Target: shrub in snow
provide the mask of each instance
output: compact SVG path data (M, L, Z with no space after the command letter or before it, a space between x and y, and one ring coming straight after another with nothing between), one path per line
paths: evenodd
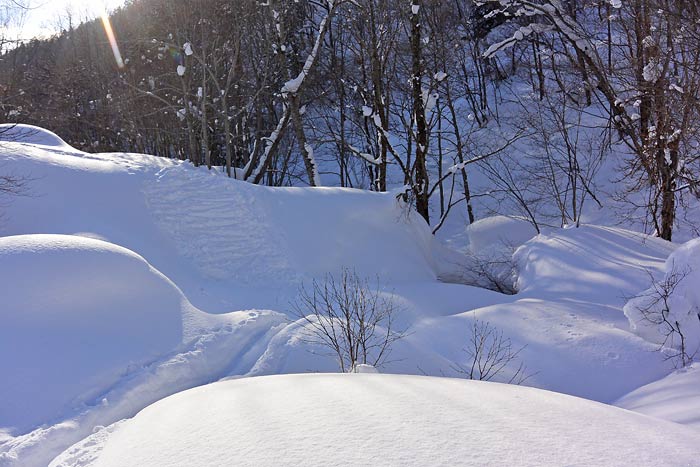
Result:
M344 269L339 277L329 273L322 281L313 280L310 289L302 284L297 299L292 305L294 314L305 322L304 339L309 343L327 348L337 358L341 372L352 371L360 365L380 366L390 353L393 342L405 336L404 332L396 330L394 321L397 307L392 297L382 293L379 281L372 285L368 279L360 277L354 270Z
M523 219L503 216L495 216L475 222L468 227L469 247L466 253L469 260L469 270L464 273L476 285L507 294L513 294L517 292L516 282L517 270L513 255L517 248L535 236L538 232L530 223Z
M697 285L700 281L700 239L695 239L686 243L670 255L665 265L665 273L663 279L656 281L652 280L652 286L627 303L623 310L629 320L633 331L645 339L658 344L670 358L676 359L681 366L688 365L700 349L700 289Z
M469 344L463 349L467 356L466 362L453 364L453 369L458 373L465 376L469 379L488 381L500 379L509 384L520 384L530 377L526 372L526 368L523 362L519 360L519 354L526 347L515 348L510 338L504 337L502 332L488 323L475 318L471 326Z

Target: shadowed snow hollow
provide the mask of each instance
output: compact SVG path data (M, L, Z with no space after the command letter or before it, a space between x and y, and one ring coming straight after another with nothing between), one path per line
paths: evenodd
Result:
M689 428L585 400L531 388L463 380L409 376L348 374L344 375L292 375L251 378L216 383L180 393L160 401L143 410L136 417L99 432L67 450L52 462L51 467L152 467L245 465L250 466L296 465L312 466L351 465L539 466L590 465L652 467L694 465L700 455L700 434ZM664 449L653 449L663 439Z
M52 420L69 406L89 402L91 393L112 383L132 365L138 365L171 351L181 343L183 338L183 296L173 284L138 255L124 248L101 241L82 237L57 235L26 235L0 238L0 295L2 302L0 309L0 375L11 375L0 386L0 426L21 431Z

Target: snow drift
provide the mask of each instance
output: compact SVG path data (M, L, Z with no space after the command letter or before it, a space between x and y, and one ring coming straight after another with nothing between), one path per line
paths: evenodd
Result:
M663 278L657 281L648 289L629 301L624 307L624 311L629 320L632 331L653 343L677 350L683 345L685 354L691 357L700 353L700 285L700 239L694 239L684 244L668 257L663 272Z
M520 466L591 465L651 467L693 465L700 455L700 433L689 428L593 402L536 389L490 383L426 377L362 374L342 375L292 375L250 378L217 383L176 394L143 410L136 417L102 431L67 450L52 462L50 467L120 467L126 465L145 467L237 465L266 466L283 464L313 466L344 465L427 465ZM652 449L663 438L664 450Z
M464 350L474 320L488 321L513 342L532 375L526 384L606 402L666 376L671 369L651 343L632 333L621 306L648 280L647 270L659 272L674 245L621 229L589 226L548 230L540 236L521 220L500 217L475 223L468 231L468 254L503 258L505 268L497 271L499 280L509 277L517 265L519 293L513 296L436 279L436 272L468 266L467 258L439 246L422 219L406 211L393 195L334 188L274 188L251 185L186 163L137 154L87 154L41 136L44 143L2 142L2 169L27 178L28 194L4 204L1 231L9 245L0 261L2 294L14 307L0 312L14 326L0 331L19 342L21 355L3 362L2 372L19 375L0 395L28 409L26 418L10 404L0 410L0 465L44 467L65 448L99 430L61 461L66 465L87 465L92 451L106 451L143 418L111 425L176 392L232 377L315 371L338 371L326 351L300 339L298 326L285 316L301 282L349 267L364 276L380 275L384 293L394 297L401 310L396 322L411 332L397 343L384 372L462 376L451 371L455 364L468 365ZM414 409L386 404L423 420L422 403L449 422L439 438L437 425L426 452L450 452L438 449L471 438L500 443L475 428L483 413L463 427L447 409L448 402L462 418L476 409L454 394L462 392L487 401L493 388L470 394L465 382L430 383L418 378L381 377L364 388L329 383L329 390L315 402L326 412L307 411L307 430L314 435L317 421L332 414L380 414L400 427L407 424L362 395L380 398L375 382ZM554 436L544 424L562 421L515 411L523 418L513 426L538 425L539 436ZM628 433L645 424L657 431L656 423L623 415L615 432ZM360 460L374 452L400 456L398 450L361 439L368 449L356 449ZM489 415L494 421L510 421L509 402L493 403ZM299 397L296 377L287 377L277 394ZM90 352L79 352L82 336L103 336ZM227 435L249 437L236 422L220 430ZM627 457L649 463L654 454L641 448ZM559 399L543 396L538 411L545 412ZM249 402L254 394L218 384ZM346 443L334 455L355 460ZM379 438L395 441L387 426L376 431ZM53 396L33 407L42 387ZM280 451L274 438L265 438L273 454ZM296 445L282 435L283 446L295 453ZM593 418L581 418L580 426L598 424ZM462 446L453 448L465 459L471 459ZM29 377L39 382L24 394ZM240 421L228 410L222 411L227 420ZM574 450L585 458L596 449ZM201 421L194 415L191 428L199 430ZM628 452L617 443L609 452ZM311 383L298 385L318 395ZM444 407L429 394L442 394ZM235 444L236 449L253 449L255 445ZM35 313L20 312L47 303ZM192 447L185 456L202 454ZM27 236L48 233L70 236ZM270 389L258 388L274 400ZM300 442L304 452L315 450ZM512 261L509 252L520 246ZM643 446L640 437L630 446Z
M92 392L113 382L132 366L143 364L177 347L183 340L183 296L169 280L149 266L145 260L131 251L102 241L74 236L50 235L0 237L0 294L3 302L0 308L0 355L0 374L9 375L0 386L0 413L0 427L12 427L20 431L52 420L70 405L89 403Z
M690 366L678 370L662 379L639 388L616 401L615 405L629 410L633 410L650 416L690 426L700 430L700 363L695 363Z
M177 284L194 305L209 312L223 313L236 309L284 307L301 281L350 268L362 275L380 275L385 282L435 281L434 240L428 227L420 216L410 214L392 194L340 188L269 188L227 178L221 171L197 169L187 163L139 154L87 154L75 150L15 142L3 143L3 170L28 178L27 196L12 198L3 211L5 222L0 225L0 234L11 235L38 233L80 234L105 240L136 252Z
M40 127L24 124L0 124L0 141L18 142L52 147L57 148L62 148L77 151L70 146L57 135L50 131Z

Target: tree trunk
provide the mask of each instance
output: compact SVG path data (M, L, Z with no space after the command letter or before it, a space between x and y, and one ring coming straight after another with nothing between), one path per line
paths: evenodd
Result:
M415 138L416 142L414 167L415 171L415 178L413 182L413 190L416 200L416 208L419 214L429 223L429 177L426 164L426 155L428 147L428 133L422 89L422 71L420 10L422 6L422 0L412 0L411 33L412 75L411 79L413 106L413 117L415 122L416 132Z

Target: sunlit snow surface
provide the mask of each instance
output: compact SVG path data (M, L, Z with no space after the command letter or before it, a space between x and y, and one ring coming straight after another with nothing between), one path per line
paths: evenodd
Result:
M300 284L349 267L366 276L378 275L385 293L401 307L396 323L409 331L408 337L398 342L382 372L455 376L454 365L466 363L465 348L474 318L490 322L512 340L531 376L525 384L608 403L668 375L674 368L656 350L657 346L633 333L621 307L648 286L649 273L660 275L674 245L618 228L590 226L552 230L538 236L524 223L503 218L481 220L464 234L472 252L495 254L514 250L520 292L513 296L439 280L470 275L470 259L439 244L418 216L410 214L392 195L334 188L273 188L250 185L186 163L137 154L89 154L74 150L51 133L32 128L31 139L0 141L0 171L27 178L24 196L2 199L0 265L3 326L0 332L20 355L3 361L2 373L16 377L3 380L2 392L13 400L0 411L0 465L44 466L65 449L102 426L111 425L176 392L234 376L337 371L337 365L325 350L299 340L299 324L291 320L290 305ZM432 405L428 392L460 381L411 379L386 380L388 393L409 402L393 381L415 381L415 396ZM338 389L318 406L342 416L366 407L343 400ZM626 415L618 420L638 433L637 424L650 430L683 429ZM457 390L488 401L492 386L472 385ZM76 375L97 363L104 372L95 380ZM444 412L453 401L459 415L467 402L446 394ZM313 431L325 425L306 415L297 421ZM357 452L366 457L371 440L354 438ZM88 443L101 446L112 428L98 431ZM531 419L528 430L547 430L548 419ZM353 379L330 379L334 388L350 380L348 391L361 391ZM495 407L488 413L494 423L511 416ZM648 462L657 451L639 449L640 462ZM445 428L441 443L460 439ZM484 436L470 423L468 436ZM122 436L120 427L105 449ZM366 397L381 397L381 391L372 389ZM90 339L113 332L90 346ZM500 378L507 381L510 368Z
M100 432L64 453L52 463L52 467L119 467L127 465L144 467L301 465L308 466L405 466L600 466L694 466L700 454L700 432L606 405L541 390L501 384L415 376L347 374L343 375L285 375L220 382L174 395L151 406L106 433ZM665 449L654 449L662 439Z

